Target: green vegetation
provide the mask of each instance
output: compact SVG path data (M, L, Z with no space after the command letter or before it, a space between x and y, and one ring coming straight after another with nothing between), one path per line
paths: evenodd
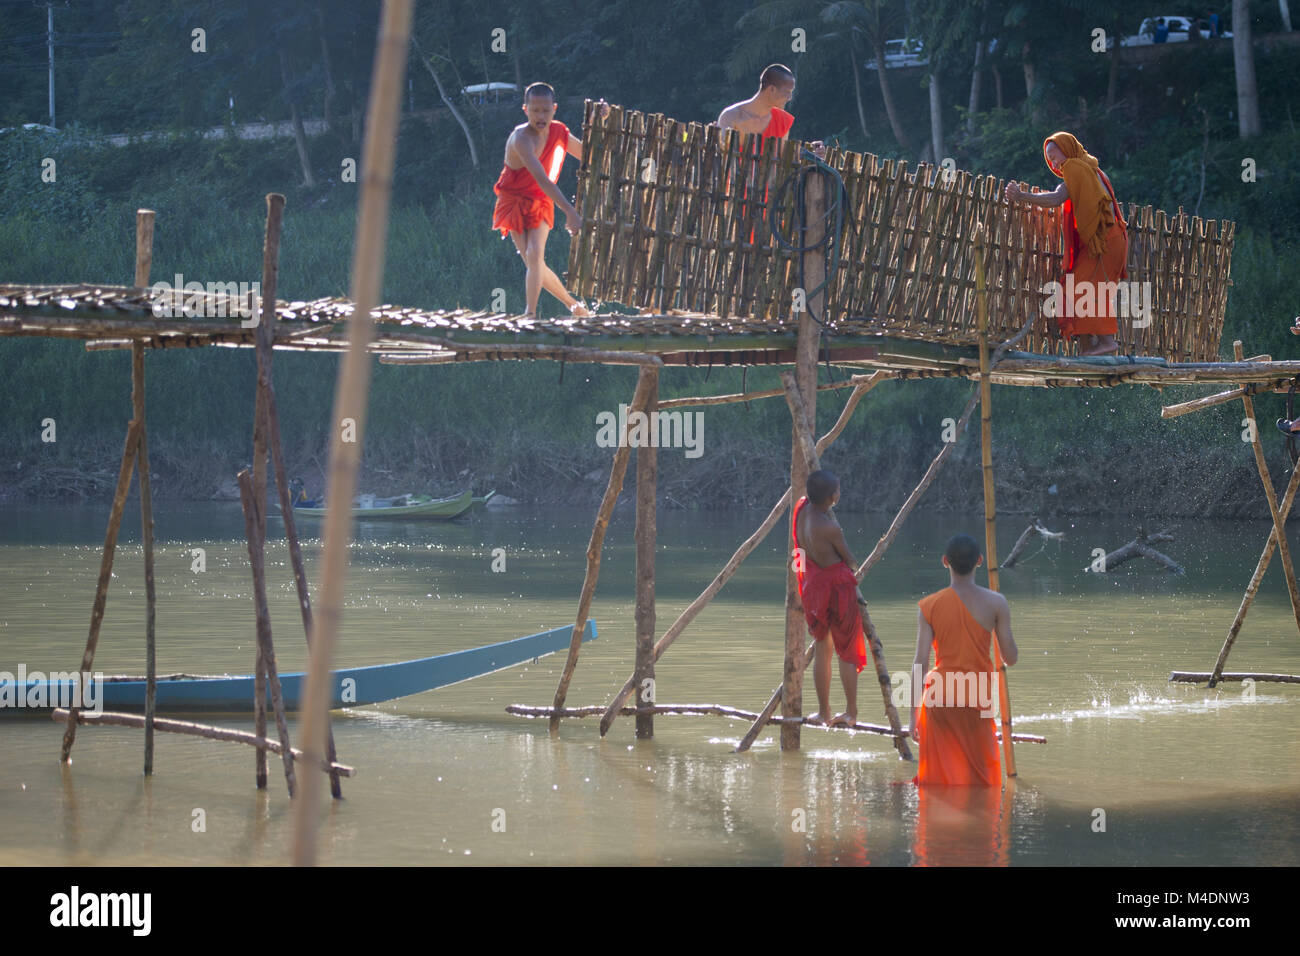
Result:
M408 65L415 114L402 125L383 299L404 305L487 307L494 287L521 295L523 276L514 250L487 227L502 142L518 118L517 103L470 105L455 92L468 83L545 77L561 91L561 118L578 127L583 95L702 121L749 92L761 64L782 59L799 71L795 134L914 160L929 138L929 95L916 71L889 71L902 138L885 113L875 71L862 69L878 31L891 37L931 30L949 152L962 168L1048 183L1038 146L1053 129L1073 129L1109 172L1122 199L1239 223L1222 353L1241 337L1249 354L1296 355L1287 327L1300 308L1300 176L1293 161L1300 149L1288 97L1300 68L1300 45L1261 43L1256 61L1264 135L1239 140L1231 44L1183 44L1138 68L1120 63L1118 95L1108 103L1109 58L1087 50L1093 14L1074 3L971 3L984 20L953 12L961 3L915 3L910 25L902 3L666 3L651 17L640 3L571 1L542 8L525 3L421 4L416 33L470 126L480 158L473 168L460 126L448 115L422 62ZM356 157L375 24L368 4L285 2L272 29L259 33L232 12L246 4L166 3L76 6L56 16L89 18L76 29L118 28L117 44L59 74L68 98L59 133L0 133L0 282L124 281L131 279L135 208L158 210L153 277L255 282L260 265L265 193L287 194L279 295L287 300L347 295L357 185L341 178L343 160ZM630 400L635 373L629 369L543 363L482 363L437 368L375 366L363 481L376 492L488 486L527 500L586 502L601 491L609 453L594 446L595 414ZM1158 406L1202 394L1205 389L997 389L993 392L1001 509L1261 515L1252 464L1240 437L1239 405L1162 423ZM130 408L128 352L95 352L67 340L1 339L0 489L26 496L105 492L111 486ZM149 355L150 452L161 495L207 497L251 457L253 355L220 348ZM937 449L941 419L959 414L969 386L951 381L883 384L869 398L827 462L844 473L846 506L896 507ZM764 506L781 492L789 416L779 399L705 410L705 457L661 454L664 501L680 507ZM335 358L277 353L276 381L287 454L312 491L321 486ZM231 94L237 122L330 115L329 131L305 138L306 169L293 139L203 139L189 129L228 123ZM664 396L774 387L774 370L672 369L663 376ZM979 499L977 445L969 439L926 499L934 506L969 507ZM990 77L969 131L964 114L976 36L998 37L1004 103L997 110ZM27 70L0 80L5 124L42 121L44 73ZM0 51L10 36L44 29L44 13L0 7ZM93 133L168 128L174 136L121 148L100 144ZM207 22L209 60L190 60L189 24ZM1123 4L1121 26L1130 32L1158 4ZM847 392L823 393L818 421L826 428ZM1283 410L1277 397L1258 401L1264 432ZM552 236L549 261L560 272L568 242L561 231ZM489 50L496 25L516 44L504 55ZM790 53L792 28L805 25L808 53ZM1040 80L1030 98L1022 74L1031 54ZM57 421L58 442L40 443L40 422ZM55 183L40 180L46 157L58 164ZM1241 181L1246 157L1254 160L1258 181ZM571 195L571 167L559 183Z

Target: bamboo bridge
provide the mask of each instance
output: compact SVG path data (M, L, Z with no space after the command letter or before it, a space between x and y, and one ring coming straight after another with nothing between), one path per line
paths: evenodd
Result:
M991 384L1043 387L1213 384L1219 392L1163 409L1165 418L1239 400L1253 420L1252 395L1291 388L1300 381L1300 362L1250 356L1235 342L1232 362L1220 358L1235 225L1129 205L1129 281L1147 285L1151 309L1140 318L1120 317L1119 356L1079 357L1044 308L1044 287L1062 272L1060 211L1007 203L1002 179L833 149L818 158L796 142L762 144L734 132L615 107L602 120L588 101L577 201L584 225L569 247L568 287L597 304L594 317L546 319L471 310L426 310L373 303L378 284L372 258L361 312L348 300L281 301L274 298L283 197L270 196L260 301L229 291L160 291L150 286L152 212L139 214L135 285L0 285L0 335L82 339L88 350L132 349L135 413L128 432L83 670L93 659L118 525L137 456L147 525L150 529L143 399L144 355L151 350L216 346L257 348L259 369L254 476L242 476L255 587L262 595L267 452L285 496L270 367L272 350L347 352L335 410L365 409L368 378L346 362L368 351L382 363L411 364L537 359L638 366L632 412L783 396L792 415L790 484L785 494L700 595L656 640L654 585L658 450L641 446L636 453L636 640L630 677L605 706L568 708L566 699L597 580L605 531L628 470L631 448L620 441L593 528L570 651L551 707L514 707L511 712L550 719L600 714L602 735L621 713L635 715L637 736L651 736L656 713L707 713L752 721L737 749L745 750L768 723L779 723L783 749L799 747L803 671L811 657L792 571L788 569L784 677L764 707L748 712L720 705L666 705L642 694L656 662L780 520L869 390L886 380L949 377L975 382L957 425L957 439L980 405L989 585L998 586L991 448ZM1256 431L1252 448L1274 525L1213 671L1189 675L1212 686L1235 677L1223 668L1274 548L1280 552L1298 628L1300 600L1284 528L1300 482L1296 468L1279 502ZM711 365L786 365L782 389L659 400L659 378L665 368ZM894 706L884 648L864 606L864 619L887 722L857 728L889 736L904 759L911 754ZM957 442L946 442L857 574L859 582L883 556ZM818 393L852 389L834 426L818 440L813 433ZM329 497L350 501L356 470L335 438ZM1006 681L1002 680L1002 735L1007 773L1016 774L1012 740L1042 741L1012 732ZM275 671L263 598L259 598L259 672ZM300 595L307 587L291 521L288 530ZM371 225L357 241L373 255L384 239ZM818 382L821 364L848 371L848 378ZM337 785L340 768L331 749L319 758ZM349 520L325 529L328 554ZM263 713L257 734L259 755L269 748ZM373 185L372 201L387 207L387 185ZM77 721L69 717L65 756Z

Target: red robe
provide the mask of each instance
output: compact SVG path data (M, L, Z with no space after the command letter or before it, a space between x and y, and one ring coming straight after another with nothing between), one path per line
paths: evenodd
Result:
M545 193L527 166L512 169L504 164L502 171L493 191L498 198L494 209L492 227L501 231L503 239L510 231L523 233L543 225L554 226L554 203ZM566 153L569 131L563 123L552 120L549 126L547 139L539 159L550 180L557 181Z
M853 571L843 560L824 568L815 563L804 551L802 562L795 563L799 594L808 627L815 640L822 640L830 633L837 653L841 659L856 666L858 673L862 670L867 660L861 613L857 600L857 580ZM793 547L799 550L798 522L801 511L808 502L806 495L795 506L792 528Z
M761 134L760 144L768 138L781 138L786 136L791 130L794 120L793 115L780 108L774 107L770 115L769 122ZM766 219L766 207L768 199L768 191L765 185L763 192L763 208L759 215L760 220ZM742 210L747 199L748 189L742 185ZM755 230L751 229L748 241L754 244Z
M768 124L761 134L763 138L781 138L786 136L792 127L794 120L793 115L780 108L773 107Z

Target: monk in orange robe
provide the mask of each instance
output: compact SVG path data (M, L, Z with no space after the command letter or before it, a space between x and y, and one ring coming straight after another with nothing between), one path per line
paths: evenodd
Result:
M507 140L503 168L493 190L497 197L491 226L512 238L526 266L526 316L535 318L540 293L543 288L559 299L573 315L586 316L591 312L570 295L560 280L544 261L545 246L554 221L554 203L559 203L566 214L566 229L576 235L582 220L576 209L562 194L556 185L566 154L582 160L582 143L564 124L554 120L557 103L553 88L546 83L535 83L526 88L523 107L529 121L516 127ZM609 106L600 100L601 115L608 115Z
M865 636L858 601L858 582L853 568L856 564L845 542L842 529L829 511L839 499L839 480L828 470L817 470L809 475L806 486L807 494L796 503L792 521L792 536L794 567L806 622L815 641L814 678L820 711L808 719L809 723L822 724L830 711L831 643L840 660L839 670L847 701L847 711L830 720L831 726L855 724L857 717L857 676L866 662Z
M1127 279L1128 236L1112 184L1093 155L1089 154L1072 134L1062 131L1051 135L1043 143L1044 156L1049 169L1064 181L1051 193L1026 193L1013 182L1005 187L1008 202L1020 201L1046 207L1063 206L1064 253L1063 272L1060 281L1067 293L1058 316L1061 334L1066 337L1088 337L1081 355L1099 355L1117 352L1117 306L1110 288L1099 285Z
M942 561L950 573L950 586L919 601L917 649L913 667L911 734L920 744L918 771L913 782L919 784L998 786L1001 782L1001 767L992 705L996 697L991 642L995 633L1006 664L1015 664L1019 654L1011 632L1009 607L1004 596L974 583L975 570L983 560L978 544L969 536L958 534L949 541ZM935 669L926 674L923 687L919 676L927 670L932 645L935 652Z

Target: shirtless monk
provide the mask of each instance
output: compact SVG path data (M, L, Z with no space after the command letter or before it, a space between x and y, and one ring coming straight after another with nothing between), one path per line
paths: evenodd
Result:
M542 287L551 293L575 316L589 316L590 311L568 293L560 280L544 261L545 246L554 221L554 203L559 203L566 215L566 230L575 235L581 226L581 216L555 185L566 153L582 160L582 143L565 125L553 119L557 105L554 89L546 83L534 83L525 90L523 107L529 121L514 128L506 143L503 169L493 190L497 197L491 226L512 238L526 266L526 316L535 317ZM601 115L607 115L610 107L601 99Z
M975 570L984 561L978 545L969 535L957 534L948 543L942 562L950 571L950 586L919 601L917 646L913 669L910 734L920 745L918 771L913 782L923 784L1001 786L1001 765L992 711L994 666L991 656L991 640L995 633L1005 664L1015 665L1019 654L1011 632L1009 606L1003 595L974 583ZM936 655L935 669L926 675L923 687L919 676L927 671L932 644Z
M857 565L846 544L842 530L830 510L839 499L839 481L831 471L819 470L809 474L806 485L807 495L799 500L794 511L795 568L806 621L815 641L814 678L819 706L819 712L808 718L809 724L824 724L830 711L831 642L825 638L830 634L840 660L839 671L847 702L847 711L830 720L830 726L855 724L857 717L857 678L867 659L862 619L858 603L858 584L853 568Z
M1126 264L1128 249L1127 229L1111 183L1093 155L1089 154L1071 133L1060 131L1049 136L1043 143L1045 163L1063 182L1052 192L1026 193L1015 183L1007 183L1005 195L1008 202L1018 201L1045 207L1063 206L1063 226L1065 234L1063 272L1060 281L1065 286L1067 274L1072 274L1076 301L1063 303L1065 315L1058 317L1062 336L1086 338L1081 355L1088 356L1118 352L1116 304L1100 284L1113 284L1127 278Z

